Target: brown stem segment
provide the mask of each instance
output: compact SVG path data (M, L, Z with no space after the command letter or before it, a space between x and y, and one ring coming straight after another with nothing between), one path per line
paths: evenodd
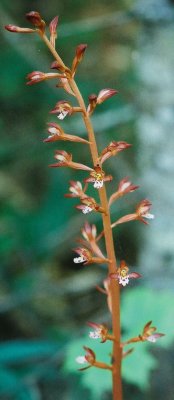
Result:
M112 325L113 335L115 339L113 342L113 354L112 359L113 363L112 367L113 387L113 400L122 400L122 393L121 370L121 366L122 350L120 344L120 295L119 284L113 280L111 280L110 287L111 292L112 310ZM117 268L116 258L115 254L111 224L110 215L107 196L105 186L104 186L99 190L99 194L102 208L106 209L106 214L102 213L104 232L106 246L107 258L112 261L108 265L109 273L115 273ZM82 96L74 79L72 78L68 78L70 85L83 112L82 115L88 134L90 144L91 156L95 167L98 162L98 151L94 132L92 124L90 119L87 113L85 104ZM61 65L65 67L63 62L58 54L48 39L45 34L41 36L42 38L55 58Z

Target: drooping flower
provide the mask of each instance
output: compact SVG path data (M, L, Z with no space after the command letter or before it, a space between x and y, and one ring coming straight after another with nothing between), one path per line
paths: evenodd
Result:
M149 223L144 219L154 219L154 215L150 213L149 212L150 208L152 204L149 200L145 199L146 200L142 200L138 205L136 209L136 212L131 214L126 215L120 218L110 226L113 228L117 225L135 220L140 220L138 221L142 222L147 225Z
M95 188L99 189L103 187L103 183L107 181L111 181L113 179L111 175L105 176L105 173L98 164L94 168L94 170L90 172L90 177L85 179L84 181L90 183L88 182L92 182L94 187Z
M140 187L135 185L134 185L130 182L128 177L127 177L123 179L119 182L118 188L116 192L112 194L109 200L109 205L110 207L112 203L119 198L138 189Z
M72 154L67 152L63 150L56 150L55 154L55 158L58 162L54 164L51 164L50 167L69 167L74 169L85 170L89 171L92 170L91 168L83 164L74 162L72 160Z
M131 278L136 279L141 277L141 275L139 273L135 272L129 273L129 269L125 261L123 259L120 263L120 264L119 268L118 268L116 273L111 273L109 276L110 279L116 279L120 285L125 286L129 283L129 279Z
M99 158L100 162L102 163L108 159L109 158L116 155L120 152L132 146L126 142L122 141L115 142L117 141L112 141L107 147L103 149Z
M66 134L64 131L58 124L54 123L48 123L48 131L49 135L48 138L44 139L44 142L53 142L62 140L63 141L69 141L73 142L89 144L90 143L86 140L78 136L69 134Z

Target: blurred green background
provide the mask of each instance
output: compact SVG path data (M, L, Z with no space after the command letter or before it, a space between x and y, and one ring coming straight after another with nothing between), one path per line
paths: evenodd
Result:
M93 266L83 267L73 264L73 249L85 219L74 207L79 201L63 198L68 191L70 179L83 179L86 174L65 169L49 169L55 149L71 150L75 160L90 163L86 147L78 144L71 145L67 143L44 144L43 139L47 136L46 123L56 121L56 117L48 114L57 101L70 98L60 89L56 89L53 82L43 83L29 87L25 85L25 76L34 70L48 72L53 59L37 36L11 34L2 28L6 24L29 26L24 17L27 12L37 9L48 23L57 14L60 18L57 47L66 63L71 65L76 45L88 42L88 48L77 75L77 81L86 101L91 93L98 93L102 88L111 87L119 90L119 95L100 106L92 118L100 150L112 140L124 140L133 144L133 148L106 162L106 170L116 178L108 187L108 194L115 190L120 179L129 176L133 183L141 186L139 190L113 206L113 221L124 214L133 212L138 201L148 197L152 202L156 219L146 227L137 222L123 225L114 230L114 238L118 259L126 259L131 269L140 272L143 276L140 282L133 282L122 291L122 318L123 334L125 338L140 333L145 323L152 319L159 332L163 332L167 335L156 344L137 346L132 355L124 360L123 370L124 386L124 400L155 400L173 400L174 316L173 304L174 252L174 192L173 188L174 170L174 140L173 136L174 118L174 52L173 46L174 24L174 0L96 0L85 2L81 0L54 0L19 1L1 0L1 15L2 51L0 70L1 94L0 201L1 209L0 242L1 262L0 281L0 399L7 400L78 400L108 400L112 399L110 375L92 368L82 374L78 372L75 357L83 353L82 345L95 348L99 359L103 359L110 351L107 344L90 343L86 321L107 322L109 318L104 297L95 291L95 284L101 284L106 274L105 269ZM86 135L79 116L72 116L61 123L67 133ZM92 214L88 219L101 229L100 215Z

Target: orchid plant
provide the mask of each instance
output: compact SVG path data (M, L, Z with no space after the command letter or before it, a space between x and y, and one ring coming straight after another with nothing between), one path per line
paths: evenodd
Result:
M114 246L112 229L119 224L132 221L139 221L146 224L155 217L150 212L151 202L145 198L137 206L135 212L124 216L113 222L111 221L110 210L112 204L122 197L137 190L138 186L133 184L128 177L124 177L118 184L116 190L108 200L105 184L110 182L113 178L105 173L104 164L111 157L118 156L120 152L130 148L131 144L123 141L113 141L99 154L94 131L90 117L99 105L119 93L116 89L103 88L97 95L93 94L89 96L89 104L86 106L81 93L75 81L75 76L78 67L84 56L87 47L86 43L77 46L71 67L67 67L56 50L55 45L57 35L58 17L54 18L49 25L49 37L46 33L46 24L38 12L32 11L26 14L26 18L31 24L33 28L6 25L5 29L11 32L39 35L48 48L54 59L50 67L54 72L33 71L27 77L27 85L32 85L44 81L52 79L56 80L56 88L62 87L76 102L76 106L72 105L70 101L64 100L57 102L50 114L56 114L57 118L61 121L68 116L72 116L76 113L80 114L86 128L87 135L85 139L79 136L64 132L63 127L54 122L48 123L48 136L43 142L67 141L79 143L87 147L91 156L91 166L74 161L71 153L58 149L55 153L55 162L49 166L56 168L64 167L86 171L87 175L83 183L75 179L70 182L69 193L64 195L69 198L78 198L79 204L75 207L84 214L95 212L100 213L103 223L103 231L97 235L96 225L85 222L81 232L82 236L75 251L74 263L91 264L107 264L107 274L103 283L103 287L96 287L100 292L106 295L107 304L111 317L110 327L103 323L87 322L92 329L89 335L91 339L99 339L104 352L104 343L109 340L113 345L110 365L97 360L97 356L92 349L84 346L85 354L77 357L76 362L85 366L79 369L81 371L91 367L105 369L111 371L113 384L112 391L114 400L122 400L122 390L121 369L122 359L132 353L132 348L125 351L125 346L145 341L154 342L165 334L156 332L156 327L151 327L152 321L146 323L142 333L124 342L121 341L120 314L120 288L125 287L129 284L130 279L136 279L141 277L140 273L131 271L125 260L121 260L119 264L117 263ZM89 184L93 185L99 195L99 202L87 193ZM101 239L105 239L105 254L101 249L99 244Z

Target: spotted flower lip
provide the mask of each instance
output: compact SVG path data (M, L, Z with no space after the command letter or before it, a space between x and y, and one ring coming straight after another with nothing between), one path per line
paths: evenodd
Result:
M72 160L72 154L67 152L63 150L56 150L55 155L55 159L59 162L54 164L48 165L51 167L69 167L75 169L81 170L85 170L89 171L92 170L91 168L83 164L74 162Z
M83 180L86 181L84 182L91 183L89 182L93 183L94 188L95 188L99 189L103 187L103 183L107 181L111 181L113 179L111 175L105 176L105 173L98 164L94 168L94 170L90 172L90 177Z
M99 160L101 163L101 164L109 158L116 155L120 152L132 146L132 145L124 141L120 141L116 142L117 141L112 141L107 147L103 149L99 158Z
M123 259L120 263L120 264L119 268L118 268L116 273L111 273L109 276L110 279L116 279L120 285L125 286L129 283L129 279L131 278L136 279L141 277L141 275L139 273L135 272L129 273L129 269L125 261Z
M105 256L99 257L99 256L97 257L93 256L93 255L89 249L85 248L77 247L79 248L74 249L74 251L81 257L75 258L73 259L75 263L79 263L84 262L84 265L95 263L96 264L102 264L107 263L110 261L107 259L103 257Z
M139 186L135 185L132 184L128 177L126 177L120 181L118 187L117 191L116 192L112 194L109 200L109 206L111 206L111 204L119 198L129 193L133 192L139 188Z
M73 111L73 108L69 102L65 101L58 101L55 106L50 112L50 113L55 114L59 114L57 115L59 119L64 119L66 115L71 115Z
M48 123L48 131L49 135L48 138L44 139L44 142L48 142L63 141L67 141L81 143L88 144L90 143L86 140L78 136L70 134L65 133L64 131L58 124L54 123Z
M89 332L89 337L92 339L101 339L101 343L105 343L108 340L115 340L115 337L111 334L109 334L109 332L108 327L104 324L100 324L92 322L88 322L87 324L94 329L93 330Z

